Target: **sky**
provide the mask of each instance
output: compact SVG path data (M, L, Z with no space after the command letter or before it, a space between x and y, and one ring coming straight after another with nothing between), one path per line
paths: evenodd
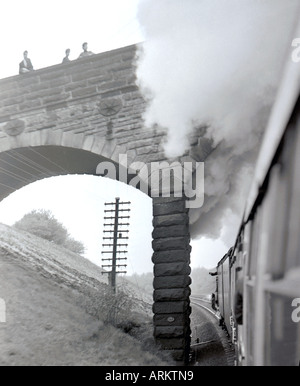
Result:
M35 69L46 67L61 63L67 48L71 49L70 59L77 59L82 50L82 43L89 42L89 49L96 54L143 41L143 35L136 17L139 0L29 0L25 1L19 0L0 1L0 21L1 59L0 78L11 76L18 73L18 66L23 58L23 52L27 50Z
M144 41L144 35L137 18L139 0L26 0L1 1L0 8L0 36L2 56L0 71L0 79L18 74L18 66L22 59L22 55L25 50L29 50L29 56L36 70L62 62L66 48L71 48L71 59L75 59L79 56L83 42L88 42L90 51L99 53ZM152 204L150 198L130 187L113 181L91 176L69 176L49 179L34 183L12 194L0 204L0 222L12 225L30 211L36 209L44 209L51 210L57 219L65 225L72 237L83 242L86 247L86 257L96 264L101 265L101 261L104 203L119 197L123 200L131 200L133 209L130 229L128 274L152 272L153 268L151 261L152 251L151 245L152 221ZM204 266L208 268L214 267L228 249L220 240L201 239L193 242L192 267Z

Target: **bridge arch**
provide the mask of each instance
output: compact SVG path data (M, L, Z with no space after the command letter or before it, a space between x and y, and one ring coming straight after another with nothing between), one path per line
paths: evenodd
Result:
M69 174L89 174L96 175L98 163L109 161L115 164L119 171L127 168L128 164L138 163L149 165L153 162L167 161L163 149L163 143L166 133L157 129L145 130L142 117L145 109L145 102L136 84L135 68L136 45L94 56L64 65L59 65L40 70L21 76L0 80L0 201L14 191L30 183L51 176ZM190 251L189 213L184 197L153 198L153 220L154 306L154 335L164 349L171 350L178 361L187 360L190 343ZM120 164L120 155L127 155L127 165Z

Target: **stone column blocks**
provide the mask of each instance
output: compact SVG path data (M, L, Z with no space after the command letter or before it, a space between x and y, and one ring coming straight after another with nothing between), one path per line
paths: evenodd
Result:
M185 204L185 200L181 198L158 198L153 201L153 211L154 215L153 248L154 252L153 256L154 270L154 304L153 308L155 329L154 336L163 349L171 351L175 360L182 362L188 362L190 343L190 316L191 312L190 301L190 296L191 292L190 287L191 282L190 275L191 271L190 266L190 257L191 249L190 244L189 221L189 214Z

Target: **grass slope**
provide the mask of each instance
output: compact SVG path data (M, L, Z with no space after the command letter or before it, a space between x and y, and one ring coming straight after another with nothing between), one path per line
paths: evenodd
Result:
M150 305L147 301L146 295L142 295L130 284L123 282L122 289L126 294L120 294L121 298L130 300L134 305L134 312L124 301L124 308L118 314L119 322L134 321L142 325L136 333L137 339L124 333L107 322L108 311L112 307L111 294L106 282L107 278L101 274L101 269L82 257L34 236L0 224L0 297L5 300L7 307L7 323L0 325L0 365L76 365L105 366L157 365L170 364L168 357L159 353L153 344Z

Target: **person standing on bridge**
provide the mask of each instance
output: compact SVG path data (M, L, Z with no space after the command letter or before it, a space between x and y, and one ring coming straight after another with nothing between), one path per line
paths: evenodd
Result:
M79 59L94 55L94 53L90 51L88 51L88 44L86 41L84 44L83 42L82 49L83 47L83 52L80 54Z
M24 74L33 71L34 69L30 59L28 57L28 51L25 51L23 54L24 58L22 62L19 65L19 74Z
M70 58L69 58L71 51L72 50L68 49L65 51L66 56L64 58L62 62L63 64L71 62Z

